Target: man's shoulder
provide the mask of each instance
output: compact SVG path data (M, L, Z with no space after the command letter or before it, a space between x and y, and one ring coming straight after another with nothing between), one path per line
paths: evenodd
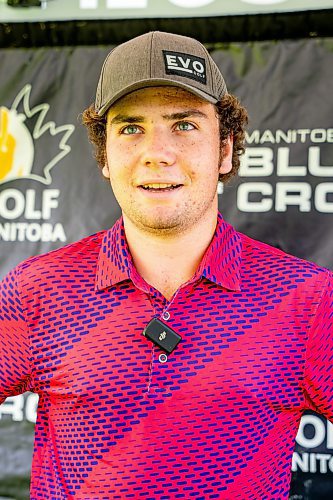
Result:
M60 248L38 255L30 257L19 264L16 268L18 274L28 279L44 276L58 272L69 273L73 270L82 269L93 266L97 265L97 261L102 240L106 231L101 231L66 245Z
M316 278L322 281L327 281L327 279L332 279L332 272L325 268L315 263L290 254L278 248L272 246L268 244L252 238L242 233L238 233L242 241L243 264L249 271L253 271L258 274L262 273L264 276L289 277L291 281L312 278Z

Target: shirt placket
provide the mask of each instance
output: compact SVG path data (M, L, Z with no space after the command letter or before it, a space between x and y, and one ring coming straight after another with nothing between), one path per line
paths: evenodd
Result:
M154 397L163 395L167 396L171 395L170 388L170 384L167 388L163 383L163 379L167 376L165 372L169 370L172 363L172 357L175 353L168 354L162 351L159 347L152 343L151 348L151 360L149 370L149 374L146 393L148 397ZM170 301L168 301L158 292L154 291L154 293L150 294L149 298L153 308L155 317L166 323L171 319L171 314L172 307L177 299L179 289L174 295Z

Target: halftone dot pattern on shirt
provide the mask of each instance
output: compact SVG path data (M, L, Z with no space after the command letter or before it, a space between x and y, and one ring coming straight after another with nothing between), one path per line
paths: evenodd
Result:
M255 500L288 498L292 450L299 421L304 410L313 409L332 419L333 376L332 280L330 272L239 234L219 216L216 232L195 276L178 290L170 302L143 280L134 267L128 249L121 219L114 227L56 251L27 260L7 275L2 285L0 360L0 400L29 389L40 396L32 473L31 500L44 499L222 499ZM180 344L163 364L159 359L160 349L149 342L141 333L153 316L161 318L166 309L171 314L167 324L182 336Z

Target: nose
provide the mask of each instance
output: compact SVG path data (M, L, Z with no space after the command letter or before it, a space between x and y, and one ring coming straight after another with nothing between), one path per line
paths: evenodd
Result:
M163 131L159 128L146 135L145 140L142 145L143 146L142 153L142 162L145 166L149 167L160 166L170 166L174 164L176 158L175 149L171 139L165 130Z

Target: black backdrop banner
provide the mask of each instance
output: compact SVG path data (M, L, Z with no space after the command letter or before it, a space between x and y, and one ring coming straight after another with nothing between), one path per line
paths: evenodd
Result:
M211 53L224 75L230 91L238 96L250 112L250 124L247 135L247 151L243 159L239 177L224 186L219 186L219 206L225 218L244 233L293 254L333 269L333 234L332 230L333 198L333 137L331 83L333 79L333 39L323 38L292 41L218 44ZM104 47L76 47L0 50L0 243L1 251L0 272L2 276L19 262L30 256L52 250L112 225L120 213L108 183L104 181L96 165L79 114L93 101L101 64L112 46ZM0 424L1 434L0 447L0 495L12 494L14 498L28 498L26 489L30 466L33 429L38 399L32 393L8 399L0 408ZM293 476L290 497L295 499L333 499L333 425L313 413L303 415L292 463ZM22 478L21 493L13 488L13 483Z

